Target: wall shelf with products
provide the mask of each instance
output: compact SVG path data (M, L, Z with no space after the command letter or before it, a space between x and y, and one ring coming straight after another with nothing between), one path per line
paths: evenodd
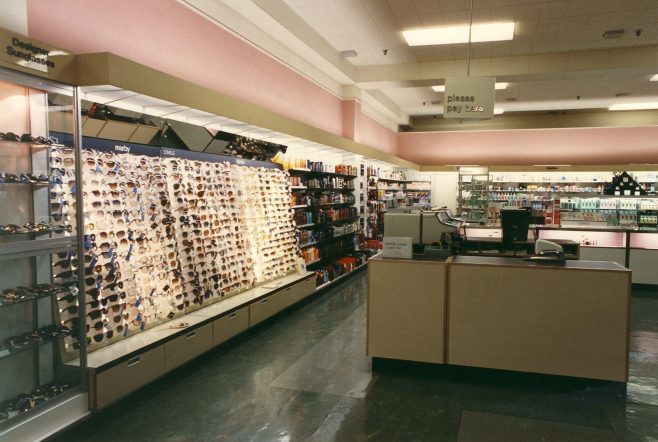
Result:
M353 267L353 263L364 259L355 249L355 237L361 229L359 211L355 206L357 202L354 193L356 189L357 170L355 166L344 164L329 166L321 162L308 160L304 164L309 167L296 167L287 169L291 186L307 188L296 192L299 196L293 196L295 203L304 202L309 207L295 212L294 216L297 227L298 242L307 269L315 271L318 286L323 286Z
M488 216L489 188L489 173L485 170L470 170L461 168L459 173L458 190L458 211L467 222L485 222Z

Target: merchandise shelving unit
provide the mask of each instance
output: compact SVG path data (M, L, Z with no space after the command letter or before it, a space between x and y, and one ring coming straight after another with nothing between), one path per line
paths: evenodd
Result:
M294 217L297 221L298 243L300 249L312 249L304 253L306 269L319 272L323 266L331 263L355 252L354 239L361 229L359 222L361 218L358 210L355 206L357 201L354 195L358 174L350 174L313 170L306 168L291 168L287 170L293 178L303 184L291 186L295 201L302 199L306 202L306 206L293 206L293 210L304 213L304 216L296 213ZM343 216L349 214L348 218L331 219L330 216ZM323 286L327 283L321 283L318 274L318 287ZM307 237L318 238L310 241L303 238ZM329 199L333 202L320 202ZM306 223L299 222L306 219ZM337 278L332 278L330 283Z
M638 227L658 227L656 205L657 197L653 195L655 191L655 173L641 173L641 184L643 195L605 195L606 183L612 181L613 173L605 173L557 174L516 176L514 173L509 176L492 173L489 194L489 203L503 207L529 207L544 214L548 224L560 224L566 226L613 227L617 226Z
M488 206L489 178L489 173L464 173L460 170L458 186L459 193L458 198L458 211L465 220L471 222L482 222L486 221L488 215L487 210Z

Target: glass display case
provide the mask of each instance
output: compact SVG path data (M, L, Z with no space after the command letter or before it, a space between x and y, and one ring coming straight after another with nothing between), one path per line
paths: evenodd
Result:
M0 374L0 437L25 422L36 425L35 419L84 390L84 362L76 367L65 363L85 352L84 345L73 347L74 335L83 331L78 316L84 317L85 310L78 284L79 275L84 275L84 267L78 264L79 250L78 217L77 210L79 206L78 177L79 152L74 147L61 144L49 131L52 121L67 125L73 133L75 101L73 88L0 69Z

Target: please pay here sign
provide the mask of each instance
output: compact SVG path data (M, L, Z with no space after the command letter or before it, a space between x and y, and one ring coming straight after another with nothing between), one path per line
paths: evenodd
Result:
M490 119L494 117L495 88L495 77L447 77L445 83L445 93L443 102L444 106L444 118L461 119Z

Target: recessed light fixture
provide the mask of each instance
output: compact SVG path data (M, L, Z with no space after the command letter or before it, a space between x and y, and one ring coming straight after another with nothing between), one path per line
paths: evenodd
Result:
M658 102L645 102L641 103L626 103L616 104L609 106L608 110L611 111L637 110L643 110L658 109Z
M623 35L625 31L622 29L617 29L613 30L608 30L603 33L602 37L605 39L610 39L621 38Z
M509 85L509 83L503 82L500 83L496 82L495 85L495 90L506 90ZM445 85L439 85L435 86L432 86L432 90L436 92L445 92Z
M350 58L357 57L358 53L354 50L342 50L344 51L340 51L340 55L345 58Z
M658 81L658 74L656 74L654 75L650 78L650 81Z
M459 25L457 26L439 27L405 30L402 31L403 35L409 46L435 45L463 43L468 43L469 39L469 25ZM514 36L515 22L495 22L493 23L487 23L473 24L471 28L471 43L483 42L512 40Z

